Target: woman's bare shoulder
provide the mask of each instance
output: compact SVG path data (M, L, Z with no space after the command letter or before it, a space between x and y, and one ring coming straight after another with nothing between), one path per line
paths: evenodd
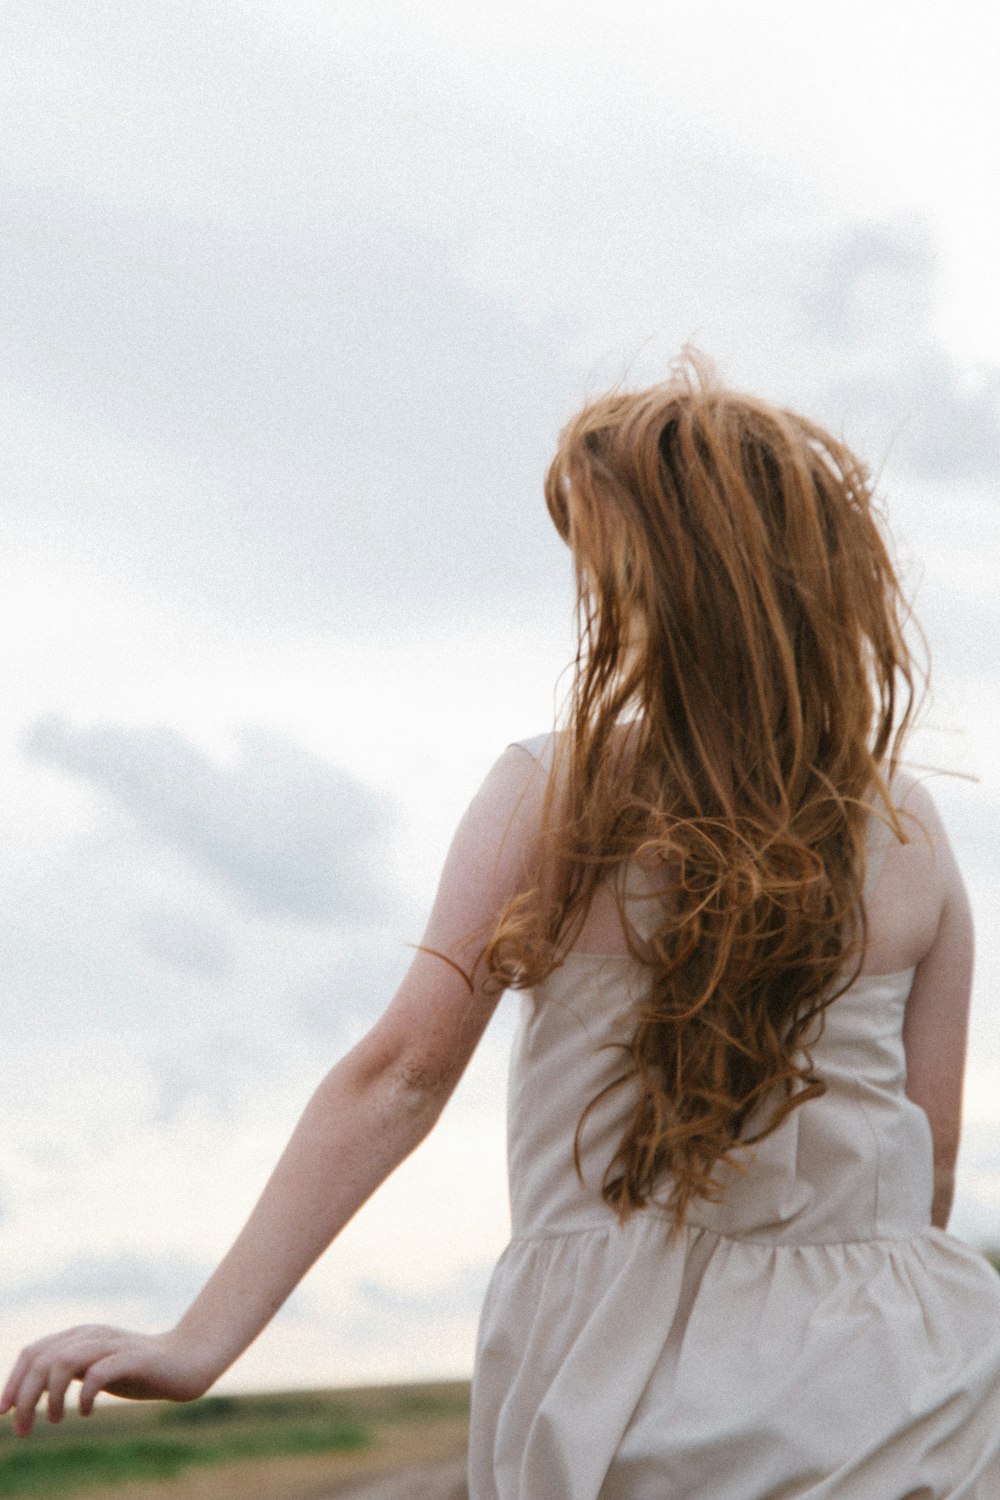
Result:
M932 791L933 773L902 770L896 780L893 788L907 842L899 847L912 867L919 868L920 874L933 891L942 908L951 901L965 901L965 888L961 872L947 828Z
M933 774L903 767L898 771L893 779L891 790L893 801L900 814L908 838L921 840L932 847L936 842L947 843L947 833L931 789Z
M891 793L904 836L904 842L888 835L888 845L877 881L866 901L870 933L865 967L881 973L917 966L926 956L935 942L946 908L965 899L962 879L945 826L925 774L903 769L893 779Z
M492 766L469 805L455 833L450 858L452 881L459 886L470 882L480 888L488 874L489 901L502 905L521 887L528 872L533 870L542 820L548 774L544 757L538 753L545 736L538 736L538 749L534 740L509 744Z

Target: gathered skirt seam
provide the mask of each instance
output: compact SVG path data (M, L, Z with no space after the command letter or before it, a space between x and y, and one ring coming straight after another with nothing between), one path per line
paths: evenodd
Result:
M689 1220L683 1227L683 1234L706 1234L726 1243L768 1247L776 1249L831 1248L852 1245L892 1245L907 1244L925 1237L932 1228L930 1224L906 1234L892 1235L883 1234L824 1240L758 1238L751 1236L726 1233L718 1229ZM609 1222L580 1226L569 1229L512 1234L509 1242L510 1246L576 1238L586 1235L607 1234L619 1229L626 1234L627 1228L618 1225L616 1219ZM664 1216L659 1216L668 1233L670 1221ZM644 1227L651 1225L652 1221L648 1219Z

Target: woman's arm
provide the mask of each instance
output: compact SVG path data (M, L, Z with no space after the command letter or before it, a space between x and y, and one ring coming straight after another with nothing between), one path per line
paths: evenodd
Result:
M0 1412L14 1409L16 1431L29 1433L38 1400L47 1392L50 1420L60 1420L69 1382L81 1379L80 1409L88 1414L99 1390L135 1398L190 1399L204 1393L255 1338L352 1215L429 1132L465 1068L493 1012L498 995L484 987L480 973L466 980L500 911L529 878L544 780L524 751L512 748L498 761L459 825L449 852L423 945L436 953L419 951L387 1011L360 1043L325 1077L312 1097L244 1229L191 1307L169 1333L149 1336L96 1326L69 1329L24 1349L0 1398Z
M80 1410L88 1414L99 1389L134 1398L192 1399L204 1393L261 1331L302 1277L360 1205L427 1134L445 1100L442 1092L407 1081L404 1060L385 1057L380 1067L368 1038L329 1072L306 1107L285 1150L242 1232L201 1293L172 1331L148 1337L102 1326L80 1326L30 1346L22 1352L0 1402L0 1411L15 1407L15 1428L22 1436L30 1430L35 1405L47 1390L49 1418L59 1421L70 1381L81 1379Z
M918 965L906 1010L903 1034L907 1068L907 1095L926 1112L932 1131L934 1158L932 1225L945 1229L951 1212L961 1125L962 1099L974 954L974 938L971 911L964 883L940 817L927 790L915 782L905 796L905 811L913 816L911 831L915 857L923 861L923 884L940 892L940 913L933 941Z

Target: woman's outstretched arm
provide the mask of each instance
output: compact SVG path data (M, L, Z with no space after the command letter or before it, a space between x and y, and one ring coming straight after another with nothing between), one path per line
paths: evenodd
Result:
M81 1380L80 1410L88 1414L99 1390L132 1398L188 1400L203 1394L257 1336L319 1256L362 1204L429 1132L467 1064L498 1000L474 973L471 989L462 973L472 973L484 939L505 904L529 878L543 790L541 776L525 753L512 747L499 760L466 813L453 839L423 944L438 955L420 950L386 1012L362 1041L329 1072L311 1098L245 1227L198 1297L173 1329L163 1334L143 1335L96 1325L77 1327L41 1340L22 1351L0 1399L0 1413L13 1409L16 1431L28 1434L38 1402L47 1393L50 1420L60 1420L69 1383Z

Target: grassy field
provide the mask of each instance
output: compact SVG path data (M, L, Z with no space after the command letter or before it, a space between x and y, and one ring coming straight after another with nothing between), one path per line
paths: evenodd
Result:
M251 1396L215 1396L185 1405L127 1403L103 1405L86 1421L72 1412L58 1427L39 1420L31 1439L16 1440L6 1424L0 1425L0 1497L51 1497L55 1500L98 1500L112 1493L119 1500L192 1500L196 1496L226 1497L252 1494L255 1500L310 1500L403 1464L440 1459L461 1451L467 1430L469 1387L464 1382Z

